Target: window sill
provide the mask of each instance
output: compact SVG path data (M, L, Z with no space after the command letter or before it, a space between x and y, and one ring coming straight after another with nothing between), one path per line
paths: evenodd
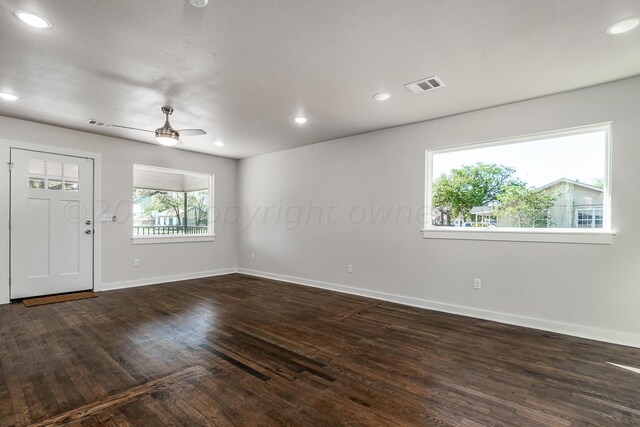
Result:
M436 228L422 229L423 238L428 239L480 240L483 241L505 241L528 242L557 243L582 244L593 244L608 245L612 244L615 233L608 231L593 231L573 230L569 231L565 229L557 230L547 230L541 231L535 230L503 229L476 229L472 230L468 229L447 227L442 229Z
M136 245L141 244L152 244L173 243L202 242L215 241L215 235L209 234L204 235L200 234L198 235L192 235L184 236L186 235L164 236L135 236L131 237L132 244Z

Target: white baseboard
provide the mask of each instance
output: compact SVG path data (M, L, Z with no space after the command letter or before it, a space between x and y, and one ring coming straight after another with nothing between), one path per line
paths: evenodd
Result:
M106 291L151 285L171 282L185 280L216 276L237 273L237 268L226 268L224 269L213 270L194 273L190 273L175 275L147 278L127 281L104 283L95 291Z
M594 340L640 348L640 335L548 320L455 305L433 301L358 288L289 276L247 269L239 268L236 272L244 274L308 286L371 298L427 309L514 325L542 330Z

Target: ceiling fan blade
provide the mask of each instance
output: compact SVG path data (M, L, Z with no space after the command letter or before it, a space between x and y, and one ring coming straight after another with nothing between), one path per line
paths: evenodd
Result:
M183 129L178 131L181 137L182 136L194 136L205 135L207 134L204 130L200 129Z
M125 126L118 125L112 124L111 127L120 128L129 130L140 131L144 132L155 133L155 131L136 128Z

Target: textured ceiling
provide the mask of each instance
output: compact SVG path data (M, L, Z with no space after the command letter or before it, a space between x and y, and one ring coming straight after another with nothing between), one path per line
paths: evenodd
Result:
M14 103L0 101L0 114L77 129L153 143L152 134L92 127L85 123L91 117L122 125L152 129L162 125L161 105L170 104L176 109L171 122L177 128L202 127L209 135L184 139L186 149L237 158L309 144L387 127L420 121L582 87L640 74L640 29L614 37L605 34L606 27L623 18L640 15L640 3L636 0L348 0L211 0L206 8L193 8L187 0L90 0L22 1L0 0L0 91L11 90L21 97ZM12 16L15 9L26 9L46 15L55 25L51 30L37 30L26 26ZM406 90L402 84L438 74L448 86L417 96ZM372 94L381 91L391 92L392 98L383 104L372 100ZM310 117L306 126L294 125L291 119L299 113ZM227 144L220 149L213 144L220 138Z

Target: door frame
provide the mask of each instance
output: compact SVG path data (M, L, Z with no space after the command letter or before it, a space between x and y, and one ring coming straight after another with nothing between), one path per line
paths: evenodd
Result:
M101 213L96 211L96 202L102 201L102 154L84 151L52 145L43 145L5 139L0 139L0 172L0 177L0 200L6 202L6 204L0 202L0 206L5 205L7 209L0 209L0 224L5 224L0 227L0 242L4 242L0 245L0 304L10 303L10 276L11 272L10 257L11 252L10 241L11 234L9 229L11 210L10 202L11 196L9 166L11 149L19 149L61 155L93 159L94 166L93 195L94 216L93 257L93 291L101 291L102 251L102 224L97 217Z

